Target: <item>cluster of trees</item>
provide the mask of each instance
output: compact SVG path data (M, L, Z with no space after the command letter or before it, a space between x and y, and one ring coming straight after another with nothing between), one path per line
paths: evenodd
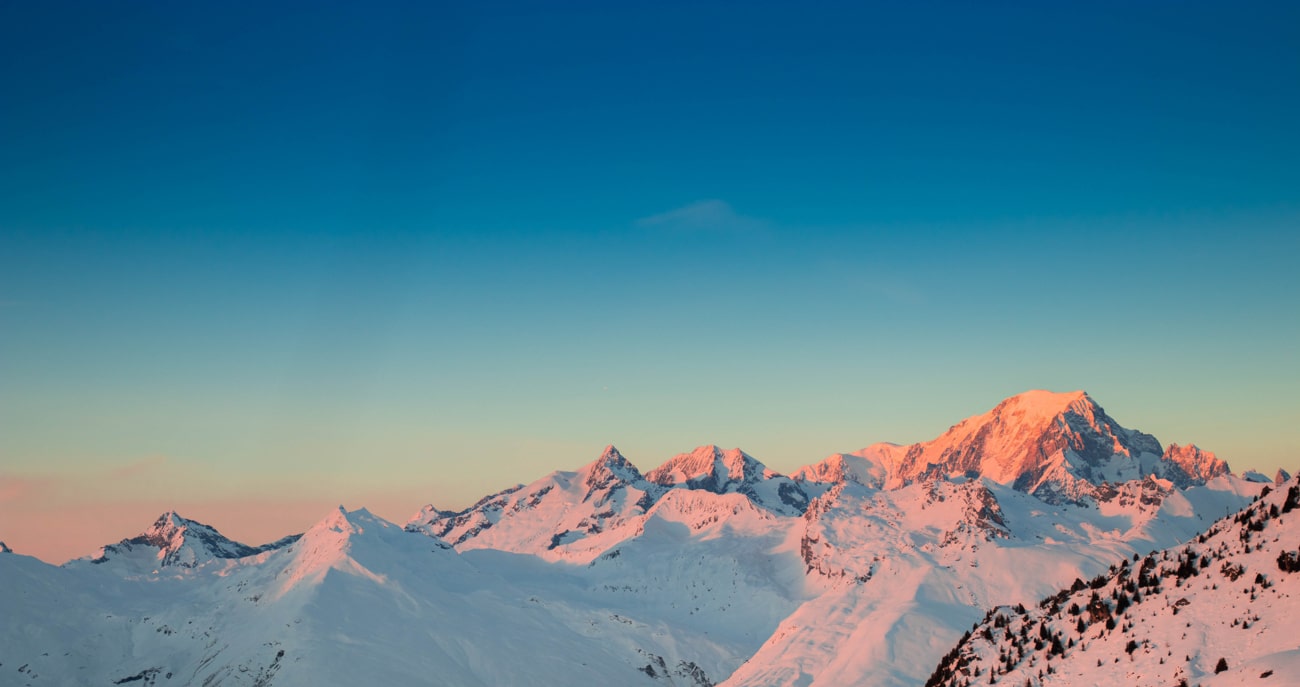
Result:
M1127 559L1087 582L1077 578L1071 586L1039 603L1040 612L1031 613L1018 604L1009 617L995 608L971 630L997 655L987 654L987 683L993 684L1028 660L1031 667L1038 658L1044 661L1038 675L1054 672L1047 660L1064 654L1075 646L1075 637L1064 637L1054 620L1072 621L1074 633L1082 637L1090 626L1103 622L1107 632L1117 629L1125 633L1134 626L1125 620L1131 606L1162 592L1163 582L1172 579L1178 588L1219 562L1218 573L1234 582L1247 572L1243 565L1230 559L1230 542L1221 539L1216 546L1194 549L1191 543L1180 551L1168 550L1141 558L1134 554L1131 567ZM1300 507L1300 485L1291 485L1281 505L1259 503L1270 491L1266 488L1254 504L1232 517L1243 552L1250 553L1255 534L1265 531L1267 524ZM945 656L926 686L969 687L981 673L981 660L971 646L972 632L968 632L959 644ZM1284 572L1300 572L1300 550L1285 550L1277 556L1277 567ZM1203 545L1222 531L1229 521L1225 519L1197 537L1195 542ZM1273 585L1263 573L1257 571L1250 591L1253 602L1258 589L1268 589ZM1132 655L1146 643L1131 637L1123 649ZM1226 658L1220 658L1214 668L1215 674L1229 670ZM1236 622L1232 623L1248 629L1259 616ZM1171 605L1175 614L1188 603L1185 598ZM1086 605L1078 594L1088 589L1092 590ZM1077 599L1062 614L1062 607L1072 595ZM1080 638L1080 647L1086 649L1087 643ZM1109 599L1104 590L1110 586ZM1025 683L1033 685L1032 677Z

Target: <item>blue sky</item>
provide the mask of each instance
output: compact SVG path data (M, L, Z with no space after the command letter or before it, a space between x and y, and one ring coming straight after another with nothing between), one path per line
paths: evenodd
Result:
M254 540L302 527L339 500L401 519L425 501L461 507L487 491L590 461L611 441L645 469L704 442L740 447L782 470L878 441L921 441L1023 389L1086 389L1123 424L1214 451L1238 468L1298 466L1300 197L1300 8L1289 3L820 4L600 3L386 4L379 7L39 3L0 7L0 528L21 551L46 510L121 505L104 542L141 529L161 505L220 515L233 498L276 513L263 530L242 522L225 527ZM302 512L269 505L291 491Z

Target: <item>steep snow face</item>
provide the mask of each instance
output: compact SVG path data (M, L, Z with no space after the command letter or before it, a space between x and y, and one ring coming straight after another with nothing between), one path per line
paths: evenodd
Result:
M799 483L770 469L738 448L725 451L716 446L706 444L689 453L677 455L645 476L650 482L666 487L674 487L707 491L715 494L734 493L743 494L759 506L784 515L796 515L803 512L809 501L808 495Z
M157 568L191 569L215 560L241 558L284 546L295 541L297 534L257 548L228 539L210 526L182 517L172 510L160 516L152 526L139 535L101 548L95 556L70 561L69 565L112 563L130 572L145 572Z
M794 479L805 483L805 490L812 483L832 484L844 481L850 481L874 488L883 488L906 451L906 447L888 443L879 443L852 453L834 454L821 462L801 468L792 475Z
M1155 684L1294 684L1300 661L1295 639L1300 630L1300 617L1295 614L1295 600L1300 597L1300 552L1295 547L1300 537L1300 484L1290 480L1233 516L1225 517L1190 542L1141 557L1126 558L1087 583L1079 580L1027 610L1024 606L995 608L945 656L927 684L953 686L971 684L1044 685Z
M314 525L286 550L286 556L275 561L282 566L275 575L278 581L276 594L283 595L302 585L319 584L331 571L342 572L351 576L365 578L382 585L387 583L386 576L367 567L377 547L384 553L411 548L417 540L401 528L372 514L364 508L350 512L340 506ZM419 555L423 558L425 549L435 553L451 548L437 540L422 540ZM383 568L384 558L382 553L378 558Z
M585 563L627 536L620 530L639 525L639 520L667 489L643 478L637 468L610 445L598 459L576 471L555 472L530 484L487 497L463 512L446 512L428 506L413 518L406 528L438 538L461 550L484 548L537 555L545 559Z

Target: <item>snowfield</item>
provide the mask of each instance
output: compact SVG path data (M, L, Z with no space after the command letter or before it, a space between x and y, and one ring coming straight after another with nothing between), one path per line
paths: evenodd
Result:
M648 685L886 685L1026 683L1256 684L1267 670L1283 685L1298 668L1292 575L1278 569L1298 540L1292 533L1294 481L1277 486L1232 475L1225 463L1193 446L1160 448L1154 437L1121 427L1084 393L1027 392L957 425L936 440L911 446L879 444L781 475L741 450L702 446L644 474L612 446L587 465L490 495L461 512L427 506L404 525L340 507L305 532L257 548L231 541L210 527L169 512L140 534L59 567L6 551L0 561L0 685Z

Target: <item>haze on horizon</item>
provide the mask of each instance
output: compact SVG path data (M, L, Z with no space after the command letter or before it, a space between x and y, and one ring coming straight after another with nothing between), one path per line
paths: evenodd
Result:
M1085 390L1125 426L1213 451L1239 471L1300 468L1300 273L1300 90L1300 8L1288 3L1152 5L829 5L812 12L774 4L662 3L651 6L395 3L379 8L208 7L54 2L0 7L0 541L55 562L131 535L171 508L252 544L301 530L340 502L401 522L424 503L460 508L492 490L590 462L611 442L644 469L705 443L741 448L782 472L879 441L917 442L1026 389Z

